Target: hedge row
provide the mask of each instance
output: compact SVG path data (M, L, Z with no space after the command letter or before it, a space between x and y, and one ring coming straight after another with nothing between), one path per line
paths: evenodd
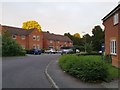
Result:
M81 80L86 81L93 81L104 80L106 79L108 74L107 67L106 63L102 61L100 56L84 56L68 55L64 55L60 57L59 62L60 67L65 71L74 76L81 79Z

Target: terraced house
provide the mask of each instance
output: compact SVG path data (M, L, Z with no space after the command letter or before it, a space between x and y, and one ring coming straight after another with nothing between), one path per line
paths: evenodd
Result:
M66 46L72 46L73 45L71 39L66 36L60 35L55 34L47 32L43 32L43 38L44 36L43 41L43 46L45 49L48 48L54 48L58 50L61 48L59 47Z
M108 14L101 20L103 20L103 24L105 27L105 50L106 54L108 54L112 55L112 65L119 67L120 67L120 4L116 7Z
M72 46L73 44L71 40L66 36L53 34L46 32L40 32L36 29L26 30L21 28L8 26L2 25L1 28L2 26L2 31L8 31L13 39L17 41L24 49L30 49L35 48L46 49L51 47L55 49L60 49L61 46Z

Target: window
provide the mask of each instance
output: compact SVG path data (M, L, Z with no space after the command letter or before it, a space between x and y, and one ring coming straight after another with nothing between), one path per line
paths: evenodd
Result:
M50 44L51 43L54 41L50 40Z
M34 43L33 48L36 49L36 44L35 45Z
M37 36L37 40L39 41L40 40L40 36Z
M12 38L15 39L16 39L16 35L12 35Z
M37 48L38 49L40 49L40 45L38 43Z
M22 34L21 39L24 40L25 38L24 34L23 36Z
M36 36L33 36L33 40L36 40Z
M25 45L21 45L23 49L25 49Z
M110 53L116 55L116 40L111 40L110 43Z
M114 15L114 25L118 24L118 13Z

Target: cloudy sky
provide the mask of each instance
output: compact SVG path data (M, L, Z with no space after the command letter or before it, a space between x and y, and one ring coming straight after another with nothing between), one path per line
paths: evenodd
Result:
M39 2L34 0L23 2L24 0L21 2L17 2L16 0L8 1L10 0L5 0L5 1L0 3L0 7L2 7L2 9L0 11L2 10L2 16L0 19L0 23L4 25L6 25L18 27L22 27L22 23L29 20L34 20L38 22L41 26L43 31L50 31L51 33L62 34L69 32L69 33L73 34L77 32L83 35L82 31L83 32L91 34L92 28L96 25L101 25L102 28L104 28L102 25L102 21L101 19L119 4L118 3L119 0L109 0L109 2L104 0L104 1L97 2L99 1L97 0L86 2L89 0L83 1L85 2L79 1L68 1L66 2L62 0L57 2L55 1L47 2L49 1L43 2Z

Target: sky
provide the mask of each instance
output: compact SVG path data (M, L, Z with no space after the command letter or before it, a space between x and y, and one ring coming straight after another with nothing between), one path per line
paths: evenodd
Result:
M42 31L48 31L52 33L64 35L62 34L67 33L73 34L76 33L80 33L81 36L87 33L92 34L91 32L95 25L100 25L104 30L104 26L102 25L102 21L101 19L106 15L119 4L118 3L119 0L107 0L101 1L103 0L93 0L88 2L88 0L81 1L77 0L75 1L69 0L65 1L61 0L62 1L56 0L58 1L52 0L51 1L45 0L46 1L40 0L42 1L33 0L27 1L29 0L21 0L21 2L16 0L5 0L0 2L0 13L1 11L0 18L0 23L3 25L5 25L17 27L22 27L22 23L26 21L33 20L37 21L41 26L42 27Z

